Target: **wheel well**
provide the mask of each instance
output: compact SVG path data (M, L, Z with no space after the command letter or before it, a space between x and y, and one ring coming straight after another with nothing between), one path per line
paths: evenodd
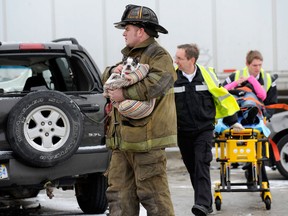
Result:
M288 128L286 129L285 129L277 133L272 139L276 144L277 144L282 137L288 134Z
M274 135L274 137L272 137L272 139L276 144L278 147L278 143L282 137L288 134L288 129L285 129L281 131ZM270 153L269 166L271 166L271 167L276 165L276 163L274 155L272 152L273 152L273 150L271 146L271 144L269 148Z

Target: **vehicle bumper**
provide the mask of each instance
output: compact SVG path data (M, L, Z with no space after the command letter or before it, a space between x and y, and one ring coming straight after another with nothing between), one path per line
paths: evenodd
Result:
M8 174L8 178L0 179L0 188L5 187L15 186L36 185L42 185L49 181L53 181L57 179L75 177L77 178L77 176L92 173L102 173L106 171L108 167L110 159L110 151L105 147L99 148L82 148L80 147L76 153L72 157L65 161L53 167L43 168L27 166L26 164L14 158L12 152L7 152L0 154L0 164L4 164L6 166Z

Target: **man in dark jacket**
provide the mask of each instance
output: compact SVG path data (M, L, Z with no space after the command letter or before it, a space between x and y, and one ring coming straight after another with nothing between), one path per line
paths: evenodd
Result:
M212 70L206 70L203 66L196 64L199 54L199 50L196 44L184 44L178 46L176 51L175 62L178 66L177 73L178 78L174 84L175 97L177 114L178 144L184 163L190 175L191 182L195 192L194 201L194 205L192 208L192 213L198 216L205 216L212 212L212 198L210 174L210 163L213 157L212 150L213 133L215 121L215 117L222 118L228 116L227 123L235 129L240 130L245 129L237 121L237 115L234 114L240 109L234 97L228 93L228 91L220 85L216 76Z
M173 90L173 86L176 76L172 59L168 52L156 42L155 37L158 38L158 32L166 34L167 30L158 24L158 20L156 15L150 8L134 5L127 5L123 15L121 21L115 24L117 28L124 29L123 35L127 46L121 51L124 57L132 57L140 59L140 64L149 64L149 72L142 80L130 86L113 90L108 90L108 96L112 101L119 102L129 99L140 101L147 101L151 99L156 99L154 109L149 116L139 119L132 119L121 115L115 107L113 107L107 133L106 146L112 149L112 156L108 173L108 182L107 197L109 205L110 216L118 216L122 215L131 216L139 215L140 202L147 211L147 215L154 216L171 216L175 215L168 185L166 170L166 155L165 148L176 145L177 140L175 100ZM120 64L107 68L103 75L103 82L107 80L111 73L121 73L123 66L122 62Z

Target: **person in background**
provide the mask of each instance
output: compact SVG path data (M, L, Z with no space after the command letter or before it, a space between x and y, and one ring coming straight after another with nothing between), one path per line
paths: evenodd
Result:
M277 96L277 90L276 81L277 77L272 76L268 73L264 71L262 67L263 61L263 57L261 53L257 50L249 50L246 56L246 66L242 70L238 70L234 73L227 77L223 83L223 86L231 86L233 82L241 83L247 79L254 80L254 77L266 92L266 98L263 97L263 105L270 105L278 103ZM246 163L242 168L246 174L247 182L252 182L252 163ZM268 120L271 118L275 111L274 109L264 109L263 115ZM268 182L267 174L266 173L265 166L262 166L262 180ZM254 116L252 112L256 113L257 112L252 110L250 115ZM258 96L259 99L259 93Z
M240 114L243 118L241 122L243 126L244 125L250 125L255 123L259 123L259 121L263 119L263 117L262 113L265 109L263 106L263 102L266 98L266 92L265 90L256 79L254 76L250 75L249 77L241 77L241 78L230 83L225 85L224 88L226 88L229 92L235 96L240 107L242 112Z
M109 170L107 171L108 181L108 188L106 192L109 208L109 216L116 216L124 215L129 216L134 216L139 215L140 207L140 202L147 211L147 215L152 216L171 216L175 215L169 189L166 171L166 155L165 148L175 146L177 141L176 112L173 85L176 78L175 70L173 64L173 60L167 51L157 43L158 33L168 34L167 30L159 24L156 14L149 7L134 5L127 5L120 22L115 23L115 28L124 29L123 35L125 40L126 46L122 51L123 57L129 57L140 58L139 63L149 65L149 72L142 80L130 86L113 90L108 90L108 96L112 101L120 102L126 99L145 101L156 98L155 106L152 112L149 116L139 119L132 119L121 115L115 107L112 107L110 122L108 126L106 141L107 147L112 149L112 155ZM112 73L121 73L124 64L120 63L113 66L107 67L103 74L102 81L105 82Z
M264 105L269 105L278 103L277 96L277 91L276 80L277 78L264 71L262 67L263 61L263 57L261 53L257 50L251 50L247 53L246 58L246 67L245 67L241 70L239 70L227 77L223 83L223 87L224 86L231 83L234 81L241 82L241 79L246 78L248 79L252 75L260 84L264 89L266 92L266 97L263 101ZM275 110L273 109L267 109L265 113L264 112L265 117L269 120L275 112Z
M216 118L222 118L227 116L231 116L229 125L238 130L245 129L237 121L237 117L236 112L239 111L239 107L234 97L224 88L220 84L212 67L207 70L202 66L196 63L199 56L199 50L196 44L184 44L177 47L175 62L178 66L177 72L177 79L174 85L175 98L177 115L178 145L182 156L183 161L189 173L192 185L195 191L194 202L192 209L193 214L199 216L204 216L213 212L212 205L212 198L210 172L210 163L213 158L212 151L213 133Z

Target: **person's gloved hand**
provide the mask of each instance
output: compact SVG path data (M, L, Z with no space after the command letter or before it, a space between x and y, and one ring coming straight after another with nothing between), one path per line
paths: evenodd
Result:
M232 130L233 128L235 132L239 132L245 129L240 123L237 122L231 126Z

